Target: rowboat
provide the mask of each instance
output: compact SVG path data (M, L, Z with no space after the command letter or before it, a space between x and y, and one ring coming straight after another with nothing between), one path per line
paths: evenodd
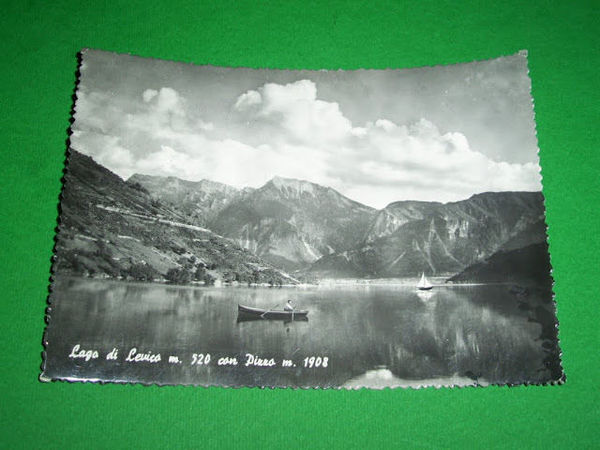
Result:
M271 322L277 322L275 321L283 322L284 324L292 322L308 322L309 318L305 315L301 316L288 317L276 318L270 318L266 319L263 317L255 315L244 313L239 313L237 317L237 323L250 322L269 320Z
M292 311L280 310L270 310L246 306L242 305L238 305L238 313L240 317L243 316L260 319L281 320L306 320L309 311L305 310L296 310Z

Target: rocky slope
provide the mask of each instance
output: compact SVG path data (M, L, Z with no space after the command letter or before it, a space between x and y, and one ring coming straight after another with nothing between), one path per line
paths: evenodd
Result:
M133 186L140 186L147 190L152 198L164 204L177 209L181 213L196 224L203 226L217 215L239 192L237 188L220 183L207 180L203 180L196 182L182 180L175 177L166 177L134 174L126 182Z
M327 255L345 251L363 238L376 212L375 210L345 197L333 189L305 181L276 177L258 189L245 193L230 202L207 226L214 231L235 240L240 245L267 260L290 270L306 266Z
M475 282L479 283L502 282L508 282L524 286L534 285L551 287L551 268L547 242L539 242L525 247L509 250L500 250L484 260L471 265L463 271L447 280L453 282Z
M179 281L188 281L197 277L200 281L213 280L248 282L295 283L295 280L234 242L206 229L190 223L185 213L152 197L148 191L138 184L126 182L96 162L91 158L71 149L61 202L61 221L56 245L55 272L99 277L128 278L151 280L164 278L170 272L178 272L175 278Z
M363 240L352 249L325 256L314 263L309 270L321 276L338 277L393 277L413 275L423 272L433 275L457 273L475 262L488 257L504 246L522 247L545 239L543 198L540 192L500 192L479 194L463 201L444 204L433 202L395 202L377 213Z
M56 270L107 276L123 276L134 270L145 271L155 277L165 276L171 268L202 275L209 270L211 277L225 280L290 282L285 272L294 271L294 278L316 279L326 277L380 278L413 276L425 272L429 275L453 275L500 252L510 252L546 241L542 193L536 192L503 192L477 194L466 200L449 203L406 201L395 202L379 211L349 199L333 189L305 181L275 177L260 188L239 190L222 184L208 181L190 182L171 177L158 177L135 174L126 182L88 157L72 150L61 207L63 211L57 248L59 256Z

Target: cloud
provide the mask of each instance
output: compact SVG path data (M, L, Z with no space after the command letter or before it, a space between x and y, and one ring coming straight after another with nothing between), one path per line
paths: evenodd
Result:
M295 82L283 85L268 83L256 90L249 91L238 97L235 106L246 118L253 128L268 126L272 131L271 136L296 164L304 168L299 177L331 186L354 199L378 207L400 199L414 199L448 201L463 199L477 192L507 190L537 190L541 188L538 164L512 164L494 161L481 153L472 150L465 135L459 132L441 133L435 124L425 118L410 124L397 124L390 120L383 118L355 127L342 113L337 103L318 99L316 84L308 79Z
M122 177L127 178L135 172L136 159L131 151L120 144L121 138L117 136L94 132L82 132L75 129L71 137L71 144L73 148L87 154L91 154L95 161L110 169ZM90 153L89 149L96 150Z
M466 136L457 132L442 134L435 125L424 118L408 126L400 126L387 121L367 125L366 130L360 138L363 142L358 146L350 146L343 151L343 158L337 158L337 164L330 164L329 176L340 180L341 188L350 197L371 205L380 207L400 199L411 199L445 201L454 201L466 198L475 193L488 191L523 190L541 190L539 166L533 163L515 164L494 161L482 154L471 149Z
M171 88L162 87L156 96L149 100L150 102L155 101L154 106L155 111L164 114L173 114L182 116L185 115L183 107L183 101L178 92Z
M230 116L215 123L197 114L189 104L203 100L184 96L172 87L150 88L139 91L137 101L122 102L108 93L86 92L78 96L76 119L72 141L75 148L93 156L96 160L125 178L136 172L159 175L171 175L190 180L209 179L240 187L247 186L258 187L276 175L307 180L334 188L352 199L380 208L394 201L405 199L451 201L463 199L480 192L510 190L540 190L541 186L538 163L514 164L494 160L472 149L466 136L459 132L441 132L436 125L427 119L401 125L383 116L375 121L354 125L342 112L338 103L319 99L316 83L310 80L300 80L289 84L268 83L239 95L231 102Z
M146 107L145 110L135 112L126 116L130 126L135 129L148 131L155 130L162 128L181 129L189 127L183 99L176 90L168 87L164 87L159 90L147 89L143 92L142 97Z
M345 138L352 129L352 124L341 112L338 104L334 102L328 102L317 99L317 88L315 82L308 80L301 80L283 85L272 83L268 83L256 90L251 90L239 96L235 104L235 110L247 113L252 123L260 125L263 121L270 125L275 123L280 127L279 131L285 140L293 139L299 142L314 145L331 142Z
M241 188L249 186L260 187L277 174L284 177L306 179L306 168L294 162L296 153L300 150L296 147L276 148L266 145L254 147L232 139L220 140L211 140L197 136L193 137L173 136L172 140L177 148L165 145L137 160L135 166L137 172L165 176L173 176L190 180L210 179ZM324 180L326 168L320 154L314 150L306 148L301 150L311 163L313 176ZM202 152L189 152L191 146L202 148ZM183 139L194 139L193 144L191 141L185 144Z
M157 91L153 89L146 89L143 93L143 98L144 102L150 102L157 94L158 96L158 91Z
M239 96L234 106L235 109L239 111L243 111L248 109L254 105L259 105L262 101L262 97L260 93L254 90L251 90Z

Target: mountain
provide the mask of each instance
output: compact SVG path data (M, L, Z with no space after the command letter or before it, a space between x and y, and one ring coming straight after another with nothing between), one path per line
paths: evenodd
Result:
M207 226L214 231L235 240L238 244L267 260L288 270L300 268L316 261L326 255L342 252L354 246L356 242L362 240L376 212L374 209L349 199L331 188L301 180L275 177L259 189L246 192L231 201Z
M508 251L519 249L535 243L543 243L547 242L547 236L546 232L547 228L545 220L542 218L528 226L523 230L517 233L511 238L502 244L499 250Z
M424 219L433 209L443 204L435 202L413 201L399 201L390 204L385 208L379 211L371 224L365 237L366 242L372 242L379 238L391 235L406 223Z
M551 287L552 282L550 261L547 242L540 242L520 248L509 250L500 250L484 260L470 266L447 280L454 282L488 282L509 282L526 286L530 285Z
M495 255L501 256L546 241L543 199L541 192L492 192L475 195L466 200L448 203L412 201L394 202L379 211L349 199L333 189L306 181L276 177L257 189L239 189L209 181L190 182L171 177L158 177L136 174L126 182L88 157L72 150L65 178L60 229L57 242L56 271L114 277L137 276L144 272L147 278L166 277L170 270L225 280L283 283L296 282L282 270L297 272L308 278L339 277L375 278L412 276L425 272L429 275L454 275Z
M196 182L182 180L173 176L168 177L134 174L127 180L127 184L140 186L147 190L152 198L176 209L196 224L203 226L215 217L235 196L239 194L239 190L231 186L213 181L203 180Z
M325 256L312 264L310 271L321 277L393 277L415 275L424 272L434 275L458 273L468 266L493 254L504 246L514 248L545 240L544 210L542 193L537 192L491 192L475 195L464 201L443 204L435 202L395 202L378 212L369 227L364 239L353 248Z
M58 273L85 275L98 277L129 278L148 280L167 277L173 281L186 282L193 278L203 281L221 280L246 282L297 283L294 279L230 240L216 234L209 230L190 223L186 214L181 212L175 207L153 198L149 191L139 184L125 181L87 156L71 149L69 158L61 201L61 221L57 238L54 271Z

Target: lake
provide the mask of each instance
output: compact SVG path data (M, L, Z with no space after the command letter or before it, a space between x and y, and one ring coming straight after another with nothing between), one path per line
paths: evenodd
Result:
M221 385L227 386L372 387L469 385L539 383L555 380L561 375L553 303L548 290L515 290L506 285L436 286L431 292L418 292L414 287L416 280L404 280L404 284L291 287L195 287L58 277L53 284L51 319L45 338L47 345L45 377L54 379L124 381L165 384ZM238 321L237 304L267 308L281 308L287 299L293 299L298 308L309 310L308 321L283 322L266 320ZM119 350L115 359L107 360L106 356L113 349ZM247 366L249 355L254 362Z

